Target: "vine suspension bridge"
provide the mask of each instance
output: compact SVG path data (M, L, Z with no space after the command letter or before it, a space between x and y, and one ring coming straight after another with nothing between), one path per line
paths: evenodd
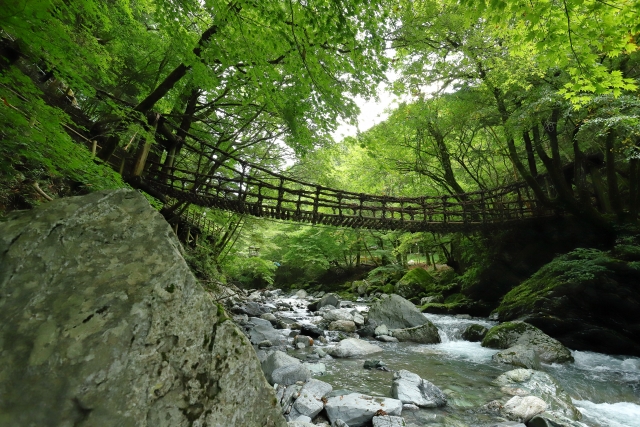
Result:
M467 232L492 228L504 228L517 223L559 215L557 210L542 206L530 193L525 183L517 183L489 190L444 196L398 197L357 193L308 183L270 171L263 167L243 160L208 144L206 151L185 142L180 157L190 159L188 164L167 166L159 157L144 159L144 167L140 166L140 157L144 157L144 150L134 156L119 148L109 161L119 171L133 170L139 183L156 194L166 196L170 204L183 203L216 208L237 213L279 220L342 227L387 230L450 232ZM193 214L181 215L184 222L202 229L208 227Z

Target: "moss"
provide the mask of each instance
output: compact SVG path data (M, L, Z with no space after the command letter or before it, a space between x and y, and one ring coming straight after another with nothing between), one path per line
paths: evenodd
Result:
M408 272L400 279L398 283L404 283L402 284L412 285L416 284L418 285L425 286L429 284L434 283L434 279L427 271L422 268L414 268Z
M612 258L609 253L593 249L583 249L579 248L569 253L558 257L544 266L528 279L507 293L496 310L502 317L510 317L516 312L530 312L539 300L547 298L554 289L572 287L582 287L601 280L605 276L613 271L610 269L621 262Z
M446 298L444 302L446 304L458 304L466 301L467 299L463 294L459 293L455 293Z
M389 283L385 285L380 288L382 292L386 294L390 294L394 293L395 290L394 285Z
M491 328L482 341L482 346L490 348L505 349L512 345L513 338L522 335L529 329L534 328L533 326L523 322L505 322L492 328Z

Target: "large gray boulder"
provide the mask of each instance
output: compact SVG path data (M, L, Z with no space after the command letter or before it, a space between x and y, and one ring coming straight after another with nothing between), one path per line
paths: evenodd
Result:
M261 364L261 367L264 373L266 379L270 384L279 383L276 381L274 381L273 374L277 369L287 366L301 365L301 361L299 359L292 357L281 351L274 351L270 352Z
M369 396L356 393L328 398L325 408L328 418L332 423L336 420L342 420L350 427L360 427L365 426L372 422L372 418L382 409L387 415L400 416L402 411L402 401L395 399Z
M516 369L507 372L499 376L495 381L497 385L502 387L503 391L513 394L523 394L535 396L543 400L548 406L548 411L573 420L580 420L582 416L580 412L574 405L570 396L555 379L545 372L528 369Z
M273 390L265 380L255 353L247 338L228 320L224 311L197 282L183 259L181 246L170 227L139 192L128 190L117 190L58 200L29 211L10 214L7 222L0 223L0 423L7 426L173 426L286 426Z
M398 329L409 328L423 325L429 322L423 314L416 308L414 304L398 295L394 294L388 296L384 296L377 302L371 306L368 315L368 321L374 321L378 325L384 324L390 329Z
M341 340L337 345L330 347L326 350L329 355L340 358L350 358L363 357L367 355L383 351L381 347L363 340L352 338Z
M416 374L406 370L401 370L393 374L392 393L393 397L400 400L404 403L413 404L420 407L429 408L441 407L446 405L447 401L446 397L440 389L430 382L422 378Z
M437 328L434 324L427 320L428 323L423 325L410 328L400 329L395 329L391 331L391 335L399 341L404 342L413 342L425 344L440 343L441 341Z
M549 336L534 326L524 322L517 321L502 323L491 328L482 341L482 346L497 349L506 349L516 345L521 345L530 347L536 350L542 363L558 363L573 362L573 357L570 351L557 340Z

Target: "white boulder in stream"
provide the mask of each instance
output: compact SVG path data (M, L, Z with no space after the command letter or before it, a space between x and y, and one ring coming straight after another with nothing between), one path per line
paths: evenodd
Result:
M497 385L502 387L502 391L509 394L518 395L522 396L524 394L538 397L546 403L548 411L573 420L580 420L582 416L579 410L574 406L571 398L568 394L555 379L545 372L527 369L516 369L507 372L499 376L495 381Z
M385 415L381 416L377 416L373 417L372 422L373 427L405 427L406 423L402 417Z
M261 427L282 427L286 425L273 390L264 379L256 354L251 345L209 293L197 282L183 258L182 248L170 226L139 192L121 189L55 200L29 211L12 213L0 226L0 426L174 427L191 425Z
M406 370L400 370L394 374L392 389L392 396L400 400L404 403L416 405L420 407L429 408L441 407L446 405L447 401L446 397L442 391L430 382L422 378L416 374Z
M333 309L328 311L327 311L322 315L324 319L331 322L336 321L353 321L354 317L350 309Z
M363 340L353 338L349 338L341 341L333 347L330 347L325 351L332 356L340 358L353 358L367 356L367 355L383 351L381 347Z
M415 327L430 323L428 319L416 308L414 304L398 295L393 294L389 296L383 295L380 300L371 306L368 315L368 320L374 322L378 325L385 325L390 329L399 329Z
M325 408L328 418L332 423L336 420L342 420L350 427L362 427L370 424L374 416L382 411L389 415L400 416L402 411L402 401L395 399L369 396L357 393L345 395L328 398Z
M508 401L507 401L502 409L502 413L509 419L516 421L520 421L525 423L535 416L543 412L547 409L546 403L540 398L533 396L527 396L523 397L519 396L514 396Z

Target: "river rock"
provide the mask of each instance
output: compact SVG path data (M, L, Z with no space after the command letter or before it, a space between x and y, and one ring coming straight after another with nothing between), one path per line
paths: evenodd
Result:
M535 349L521 345L517 345L501 351L493 355L492 359L499 363L508 364L523 368L539 370L540 368L540 360Z
M356 326L355 322L346 320L336 320L329 324L328 330L333 331L339 331L343 332L352 333L356 331Z
M546 403L540 398L533 396L519 397L521 396L515 396L506 402L502 409L503 415L507 418L516 421L521 421L525 423L535 416L545 411L547 407Z
M437 328L434 324L427 320L428 323L423 325L410 328L400 329L395 329L391 331L391 335L398 340L402 342L413 342L425 344L440 343L441 341Z
M303 299L307 298L308 294L304 289L299 289L294 295L295 298L299 299Z
M261 319L269 321L273 326L277 325L278 321L278 318L272 313L265 313L260 316Z
M270 309L259 303L254 301L246 301L244 304L238 307L233 307L232 311L238 314L245 314L251 317L259 317L263 314L270 312Z
M361 328L356 331L360 337L374 337L375 335L375 330L378 326L378 323L374 320L368 318L365 325Z
M349 425L340 419L337 419L331 423L331 427L349 427Z
M296 420L294 421L289 421L287 424L288 427L317 427L316 425L310 422Z
M323 330L319 327L317 325L311 324L302 324L301 327L301 334L304 335L314 338L317 338L323 335Z
M335 308L340 308L340 300L338 296L336 294L332 293L328 293L323 296L322 297L318 302L317 307L317 309L319 309L326 306L331 306Z
M578 409L573 404L571 398L568 394L555 379L545 372L528 369L516 369L507 372L499 376L495 381L496 385L522 390L529 394L540 398L545 401L548 407L548 411L575 420L580 420L582 416ZM519 395L525 394L518 391Z
M182 249L170 226L138 191L121 189L56 200L29 211L12 213L0 226L0 423L5 426L155 426L160 427L193 425L226 426L287 426L277 405L274 390L264 381L255 352L249 342L193 276L183 258Z
M389 330L386 325L382 324L375 328L374 333L376 336L383 335L389 335Z
M398 295L394 294L389 296L383 295L382 298L371 306L368 315L368 322L375 321L377 325L385 325L391 329L396 329L409 328L423 325L429 323L428 319L416 308L414 304Z
M326 412L329 419L332 423L339 419L343 421L350 427L361 427L371 423L372 419L378 411L382 410L388 415L401 415L402 407L402 401L395 399L369 396L357 393L352 393L347 395L332 397L328 398L325 407Z
M447 402L446 397L442 391L430 382L422 378L416 374L406 370L400 370L394 374L391 393L393 397L398 399L405 403L414 404L420 407L431 408L445 406Z
M273 328L273 326L267 321L262 319L252 318L264 322L249 329L249 334L251 342L256 345L266 340L270 341L274 345L285 345L290 342L289 337L287 332Z
M313 346L314 342L314 341L311 337L299 334L294 337L294 345L303 344L304 347L309 347Z
M568 349L561 344L560 342L549 336L534 326L524 322L515 321L513 322L506 322L495 326L489 330L482 342L482 346L491 348L502 349L506 349L517 344L532 347L537 351L541 362L546 363L556 363L573 362L573 357Z
M359 327L363 326L365 323L365 319L360 313L355 310L352 312L353 318L354 323Z
M277 369L284 366L291 365L298 365L302 363L299 359L292 357L281 351L273 351L267 354L265 360L261 364L262 369L265 377L270 384L274 384L275 382L272 377L272 373Z
M572 420L554 413L544 412L532 418L528 423L528 427L583 427L586 425L580 422Z
M296 365L288 365L280 367L274 370L271 374L271 378L274 384L292 385L299 381L307 381L311 377L311 373L304 364L298 364Z
M330 322L336 321L340 320L353 321L353 316L349 309L334 309L327 311L322 315L324 319Z
M372 420L373 427L402 427L406 426L405 420L401 417L386 415L381 416L374 416Z
M303 386L292 408L297 411L299 414L308 416L312 419L321 412L324 406L322 399L332 391L332 386L329 384L315 379L311 379Z
M378 335L380 336L376 336L375 339L382 342L398 342L400 341L396 338L388 335Z
M336 345L327 349L327 353L332 356L342 358L362 357L374 353L381 352L382 348L374 344L372 344L366 341L354 338L349 338L341 341Z
M488 329L482 325L478 324L470 325L463 331L462 336L463 339L472 342L479 342L483 340L487 333Z

